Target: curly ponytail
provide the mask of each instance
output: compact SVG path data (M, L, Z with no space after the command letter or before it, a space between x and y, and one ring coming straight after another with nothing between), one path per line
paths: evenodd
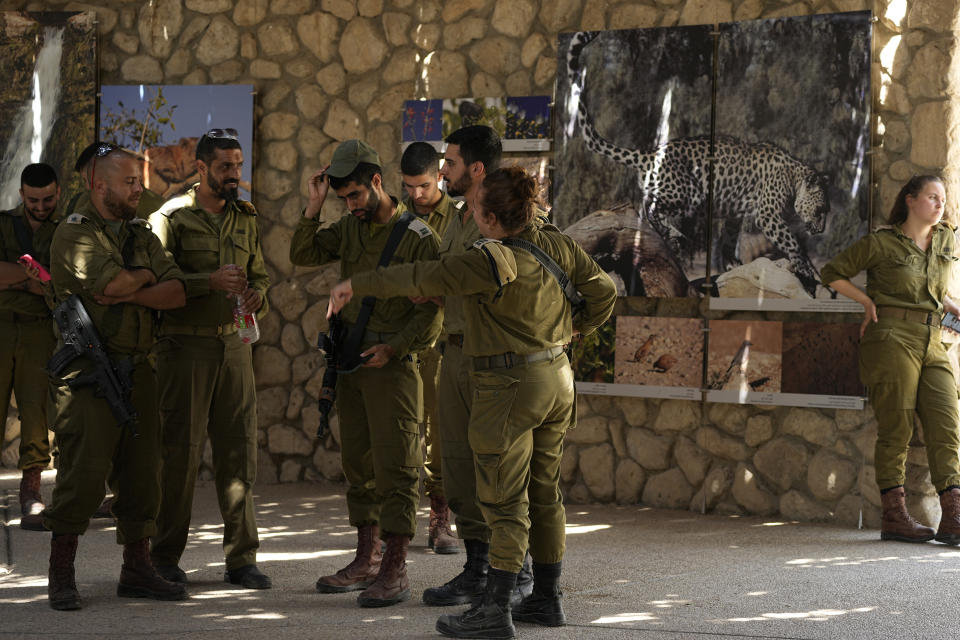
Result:
M502 228L509 233L518 232L530 224L536 215L540 203L538 195L539 187L537 181L521 167L512 166L497 169L486 176L483 181L480 198L480 205L485 212L494 216Z

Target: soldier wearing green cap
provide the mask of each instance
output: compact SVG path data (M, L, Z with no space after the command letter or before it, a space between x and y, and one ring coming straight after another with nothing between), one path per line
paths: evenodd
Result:
M362 607L388 606L410 598L405 562L408 545L414 533L420 468L423 464L419 432L421 412L421 384L416 355L437 340L442 316L435 303L415 304L404 295L376 301L363 332L359 356L370 358L353 372L340 374L337 390L337 406L340 418L341 460L348 485L347 498L350 524L359 530L355 560L334 574L321 577L315 585L321 593L337 593L364 589L357 600ZM419 219L408 220L405 207L384 191L380 158L374 149L361 140L347 140L336 149L329 166L309 177L309 200L290 244L290 260L295 265L313 266L339 260L341 273L345 276L377 267L395 225L409 223L393 253L391 264L430 260L437 257L438 242L432 230ZM328 226L320 229L319 214L331 187L350 212ZM361 301L343 309L342 320L350 331L361 322ZM381 536L386 542L386 551L381 558Z
M156 349L163 434L163 498L158 519L158 533L152 544L151 555L158 572L171 581L187 583L186 573L178 566L187 543L195 484L205 441L209 437L213 454L215 485L224 526L225 581L251 589L271 589L272 582L256 565L259 543L253 494L257 463L257 430L256 397L251 345L239 339L232 315L239 304L244 313L266 313L269 281L261 248L256 208L250 203L237 197L244 156L235 129L211 129L199 139L195 153L200 182L181 197L173 198L150 218L155 233L186 275L187 306L164 313Z

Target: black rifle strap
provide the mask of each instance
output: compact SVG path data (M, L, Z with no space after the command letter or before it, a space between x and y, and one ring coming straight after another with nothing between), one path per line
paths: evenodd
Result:
M32 235L28 229L24 219L26 214L23 216L11 216L12 218L15 235L23 253L32 255L33 251L32 239Z
M554 260L535 244L519 238L504 238L500 242L507 246L521 248L532 254L543 267L549 273L556 279L565 296L575 310L583 304L584 300L565 272Z
M361 308L357 319L345 340L346 354L358 352L366 330L366 326L372 314L377 299L372 296L365 296L361 302ZM414 214L407 210L400 217L392 229L378 263L378 268L388 266L409 225L414 219Z

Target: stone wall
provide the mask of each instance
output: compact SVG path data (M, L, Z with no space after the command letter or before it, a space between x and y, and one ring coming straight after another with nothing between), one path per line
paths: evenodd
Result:
M311 345L324 323L327 291L337 277L337 268L295 269L287 260L288 244L304 201L306 176L326 163L339 140L363 136L379 150L387 167L397 166L401 103L408 98L551 94L556 70L556 36L560 31L683 25L869 9L877 16L873 78L876 131L874 213L887 209L900 182L915 172L950 170L950 97L957 89L950 74L957 0L439 0L110 0L98 3L0 0L0 10L95 10L99 20L101 83L252 84L256 87L255 149L244 151L255 165L254 184L268 266L274 284L269 296L273 309L263 322L261 343L255 348L261 443L260 481L341 480L336 419L325 443L314 439L322 361ZM779 514L790 519L856 522L863 504L867 523L876 523L878 499L871 464L875 423L870 413L581 396L579 427L570 433L562 471L565 494L573 502L604 501L731 513ZM632 312L661 315L790 320L837 320L836 316L711 312L694 301L636 300L620 302ZM922 445L910 452L910 485L919 501L933 505ZM3 463L15 465L16 419L9 419ZM385 177L389 191L399 193L398 174L389 169ZM928 521L940 516L935 506L925 511ZM326 208L327 218L340 215L335 206Z

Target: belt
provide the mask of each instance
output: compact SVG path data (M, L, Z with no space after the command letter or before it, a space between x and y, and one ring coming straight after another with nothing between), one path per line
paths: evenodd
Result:
M12 311L1 310L0 313L0 321L11 322L35 322L43 320L53 321L50 316L25 314Z
M918 310L911 310L898 307L886 306L877 306L878 317L893 318L920 323L938 328L941 324L941 315L937 312L929 312Z
M237 331L236 327L233 323L220 325L202 325L204 326L170 324L165 322L161 324L160 331L161 335L188 335L213 337L218 336L235 334Z
M529 354L518 354L511 352L489 356L479 356L473 358L473 371L498 368L511 368L543 361L550 361L565 352L563 346L556 346L545 350Z
M463 334L449 334L446 341L455 345L461 348L463 347Z

